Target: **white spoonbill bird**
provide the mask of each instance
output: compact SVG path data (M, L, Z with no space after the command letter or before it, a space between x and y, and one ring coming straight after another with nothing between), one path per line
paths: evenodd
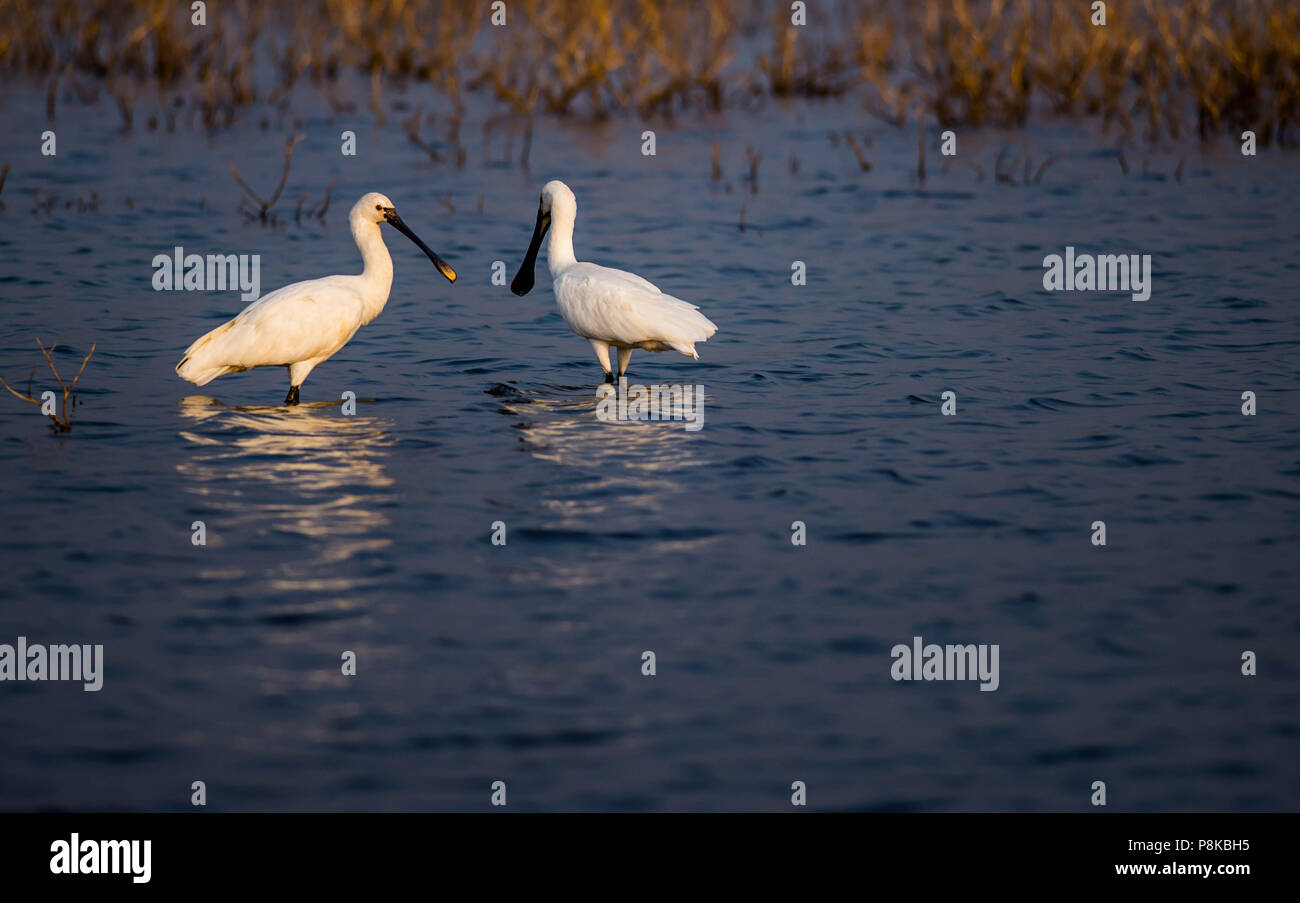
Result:
M577 209L576 197L567 185L560 181L549 181L542 190L536 222L527 254L510 287L520 297L533 289L536 258L542 239L549 228L548 264L560 313L574 333L589 340L608 382L614 381L609 354L611 346L618 350L618 378L625 375L633 348L659 352L671 349L698 360L695 343L705 342L718 328L692 304L665 293L644 278L628 272L576 260L572 240Z
M388 301L393 277L392 261L378 226L386 221L416 244L450 282L457 278L453 269L414 234L398 215L392 202L384 194L369 192L358 201L349 214L350 230L363 258L364 269L360 275L336 275L291 284L259 298L230 321L199 338L187 350L175 370L180 377L202 386L222 375L265 366L287 366L291 385L284 404L298 405L300 387L311 371L342 348L360 328L378 316Z

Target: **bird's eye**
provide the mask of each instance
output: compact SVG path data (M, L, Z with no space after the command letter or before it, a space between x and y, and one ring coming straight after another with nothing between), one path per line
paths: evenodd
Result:
M382 204L376 204L376 210L378 211L382 211Z

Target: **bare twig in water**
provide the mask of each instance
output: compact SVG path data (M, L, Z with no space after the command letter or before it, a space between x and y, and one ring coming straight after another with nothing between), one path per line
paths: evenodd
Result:
M758 189L758 172L761 159L761 153L754 150L753 146L746 146L746 153L749 165L749 172L748 177L751 187L751 193L757 193Z
M844 131L844 137L849 146L853 151L857 159L861 171L866 172L871 170L872 166L858 140L850 132Z
M262 220L266 222L270 210L278 200L286 184L294 148L306 136L299 134L286 140L284 167L279 183L269 200L263 200L239 175L235 165L231 163L231 171L237 182L258 206L256 213Z
M715 140L712 146L712 168L711 173L713 182L721 181L723 174L720 162L720 147L719 142Z
M1117 160L1122 170L1123 174L1127 176L1129 173L1129 167L1126 157L1122 148L1117 148L1116 155Z
M383 128L386 124L386 117L382 109L381 88L381 73L377 65L371 71L371 103L372 111L375 117L377 126Z
M66 383L57 370L52 359L52 354L58 346L53 344L47 349L38 337L37 342L49 368L62 390L63 402L61 409L57 407L50 415L55 432L66 432L70 430L70 408L75 407L76 401L75 388L96 348L94 343L81 363L76 375L70 384ZM35 367L29 377L25 396L15 390L1 377L0 384L13 395L21 400L43 407L43 402L32 395L32 385L35 371Z
M440 152L422 140L419 133L423 107L418 107L411 116L401 122L410 142L421 149L435 162L442 162L443 158Z
M0 384L13 395L21 400L30 402L39 406L42 403L31 396L31 387L35 371L34 367L31 376L29 376L27 391L26 395L21 394L14 389L0 376Z
M122 127L123 131L129 131L133 125L133 103L130 93L130 87L124 81L114 81L110 86L124 123Z
M324 198L319 207L313 207L308 215L315 218L323 223L325 215L329 208L331 200L332 189L340 180L336 179L328 183Z
M1034 178L1034 183L1041 183L1045 171L1059 159L1058 155L1052 154L1039 166Z
M1004 173L1004 164L1009 148L1005 144L999 151L994 163L994 177L995 183L1004 183L1009 181L1009 177Z
M1175 174L1176 182L1181 183L1184 166L1186 161L1186 157L1185 155L1180 158ZM4 181L0 180L0 185L1 187Z

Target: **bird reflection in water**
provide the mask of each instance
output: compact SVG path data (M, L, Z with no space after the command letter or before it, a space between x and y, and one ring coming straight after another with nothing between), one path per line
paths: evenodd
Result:
M298 407L228 407L209 397L191 396L180 401L180 414L188 423L179 435L193 445L192 454L176 467L194 494L201 497L198 508L212 513L207 525L213 533L241 531L263 538L262 549L284 548L267 577L269 590L326 593L351 592L369 581L343 565L358 556L381 550L392 543L383 533L390 521L380 510L394 501L393 480L385 471L386 450L394 441L387 431L388 422L372 417L340 414L336 405L305 405ZM209 572L208 577L247 577L241 572Z
M556 564L543 558L533 558L533 565L547 569L545 575L532 570L516 577L569 588L601 585L609 580L609 548L602 540L636 539L626 547L641 556L697 552L718 538L708 527L690 525L664 526L664 512L671 512L686 491L681 471L708 464L706 447L698 441L699 434L684 431L680 422L597 420L595 388L499 384L486 391L498 399L498 412L515 419L523 449L536 459L553 464L536 483L517 488L518 496L532 499L545 515L544 529L556 536L593 540L589 559Z

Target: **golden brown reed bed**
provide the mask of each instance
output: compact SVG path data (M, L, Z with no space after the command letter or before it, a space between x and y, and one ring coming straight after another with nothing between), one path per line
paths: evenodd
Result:
M191 26L189 4L169 0L0 0L0 71L46 79L51 115L60 95L92 100L107 89L130 126L138 103L152 103L159 111L194 110L209 129L230 122L254 103L278 103L305 78L339 110L338 88L358 79L377 118L384 118L384 92L426 82L447 101L457 124L468 92L486 94L511 118L548 114L598 118L630 112L640 116L755 103L769 97L860 95L868 111L890 122L929 121L942 125L1018 125L1039 114L1089 115L1151 139L1254 129L1261 143L1286 143L1295 127L1300 95L1300 5L1293 0L1153 0L1109 4L1107 26L1092 26L1087 3L1044 0L865 0L859 3L809 3L807 27L791 26L788 6L739 0L507 0L507 27L493 27L488 0L437 3L402 0L303 0L292 5L232 0L208 3L206 27Z

